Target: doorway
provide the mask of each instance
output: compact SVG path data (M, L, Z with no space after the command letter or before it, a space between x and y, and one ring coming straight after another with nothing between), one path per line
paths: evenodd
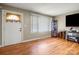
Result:
M23 30L22 23L22 19L23 21L22 16L22 14L20 13L9 11L4 11L5 16L3 20L4 20L3 24L4 22L4 34L3 32L4 36L3 42L4 46L18 43L22 41L23 37L22 36L23 33L22 28Z

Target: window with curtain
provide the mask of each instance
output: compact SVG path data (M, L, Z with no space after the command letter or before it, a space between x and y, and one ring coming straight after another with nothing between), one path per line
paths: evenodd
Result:
M49 23L48 17L41 16L41 18L40 16L38 20L39 26L38 24L39 30L38 28L39 32L47 32L48 30L48 21Z
M31 17L31 32L35 33L36 32L47 32L51 31L51 18L46 16L42 16L41 14L41 16L33 15Z
M31 18L31 32L38 32L38 28L37 30L38 24L38 16L32 15Z
M49 18L49 31L51 31L51 26L52 18Z

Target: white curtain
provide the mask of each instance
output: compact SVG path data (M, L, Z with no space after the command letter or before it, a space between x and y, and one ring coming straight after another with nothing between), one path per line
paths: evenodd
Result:
M47 32L48 31L48 27L49 21L48 17L41 16L41 18L40 16L38 22L39 24L38 28L39 26L39 32Z
M31 31L34 32L47 32L51 31L51 22L52 18L47 16L42 16L32 15L31 22Z
M38 28L38 17L33 15L32 14L31 21L31 32L37 32L38 31L37 26Z

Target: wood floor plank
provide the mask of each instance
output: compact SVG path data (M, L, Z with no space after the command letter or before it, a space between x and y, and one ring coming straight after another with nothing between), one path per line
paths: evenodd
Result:
M0 55L79 55L79 44L74 42L68 41L64 39L58 38L48 38L44 39L38 40L27 42L17 44L4 47L0 48Z

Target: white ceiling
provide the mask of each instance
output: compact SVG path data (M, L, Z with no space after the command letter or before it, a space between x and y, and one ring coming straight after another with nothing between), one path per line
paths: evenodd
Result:
M66 13L72 11L79 10L79 3L7 3L4 5L8 5L19 8L29 10L40 13L52 16L54 16Z

